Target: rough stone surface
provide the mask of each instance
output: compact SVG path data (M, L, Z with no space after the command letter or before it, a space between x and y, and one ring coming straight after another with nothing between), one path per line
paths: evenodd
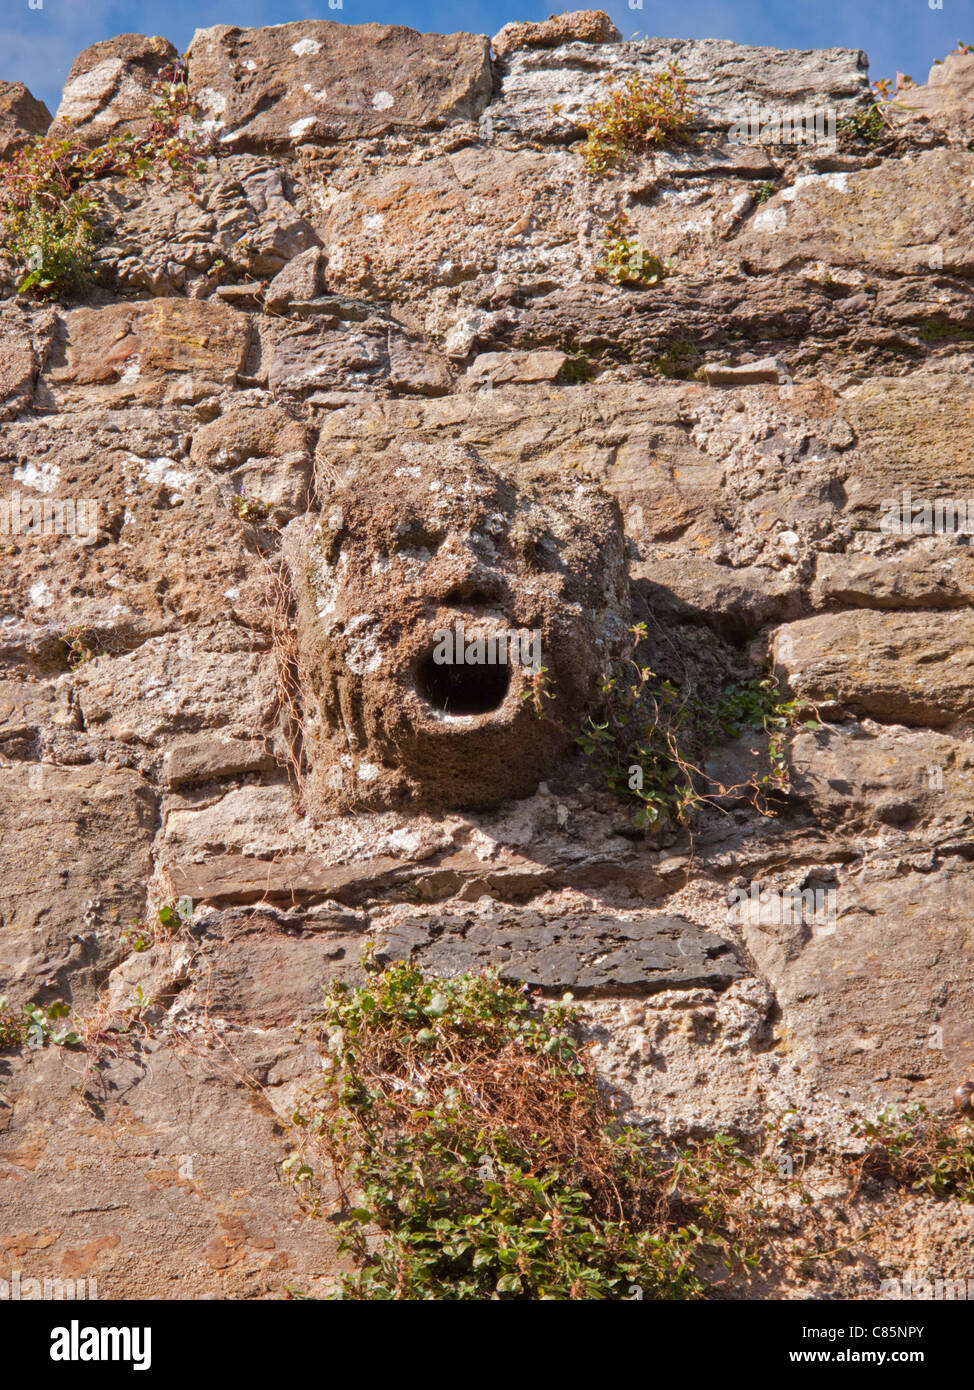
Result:
M839 706L882 721L939 727L970 720L974 710L974 659L970 639L970 621L968 613L916 614L863 611L817 616L778 630L773 643L776 663L800 699Z
M488 115L495 131L522 139L569 139L587 105L604 95L603 80L633 71L649 76L676 60L685 72L701 125L727 129L750 108L773 108L791 113L832 107L842 112L860 102L869 91L865 54L849 49L787 51L741 45L717 39L695 40L648 38L596 46L572 42L554 50L526 49L507 54L500 98L492 104Z
M315 1222L282 1180L290 1116L323 1064L307 1031L328 980L360 983L363 943L446 972L489 965L547 997L575 993L587 1038L627 1120L675 1140L727 1131L760 1146L770 1114L796 1116L819 1136L809 1204L787 1215L825 1253L793 1274L736 1281L734 1297L866 1299L907 1266L969 1276L970 1235L956 1204L888 1188L849 1199L848 1166L862 1149L849 1116L914 1101L942 1111L974 1069L971 984L974 422L969 58L953 54L924 89L902 82L880 140L840 128L834 145L747 144L730 127L749 109L848 116L872 104L858 51L777 52L712 40L618 40L603 17L575 14L499 34L494 62L486 38L319 22L200 32L191 50L192 91L215 141L193 179L96 180L98 278L70 301L14 294L23 269L0 259L0 989L19 1007L63 998L87 1030L117 1026L125 1046L93 1070L83 1049L6 1049L0 1059L0 1275L98 1277L100 1296L273 1298L332 1289L338 1194L326 1185ZM728 723L700 755L710 797L688 824L639 825L575 741L588 715L603 723L602 675L642 625L636 662L712 711L728 688L774 676L802 713L782 738ZM657 72L673 58L686 69L698 113L686 140L627 158L600 180L584 174L582 112L613 75ZM68 84L61 128L92 140L141 127L168 42L127 36L82 54ZM432 669L431 643L460 616L470 636L538 627L548 682L520 666ZM644 249L671 263L661 285L615 285L603 266L606 231L621 211ZM0 141L43 119L19 88L0 87ZM157 908L183 900L184 925L165 927Z
M927 730L908 731L901 727L855 724L826 727L817 732L802 732L795 739L789 752L795 795L808 800L817 818L826 823L855 824L874 829L884 826L907 828L918 843L964 836L974 824L974 747L968 742Z
M83 1006L92 1002L100 962L118 952L117 936L144 908L156 800L152 788L134 771L91 766L72 768L33 762L0 769L4 789L0 804L0 851L4 889L0 933L3 977L11 989L28 997L44 988Z
M143 303L110 305L99 309L77 308L64 316L58 341L45 379L56 405L116 408L130 404L190 404L233 383L246 362L250 332L248 319L216 301L203 303L176 298Z
M508 23L491 40L495 55L502 59L516 49L553 49L568 43L602 44L620 41L621 35L606 13L600 10L584 10L553 16L541 23Z
M815 934L788 926L748 925L746 942L764 976L770 980L783 1009L781 1036L784 1047L823 1084L853 1084L861 1094L875 1097L943 1074L946 1057L952 1070L966 1074L974 1061L973 1001L970 981L957 966L970 957L971 925L967 880L969 865L957 861L934 875L904 865L880 864L864 870L837 890L838 918L834 934Z
M318 140L349 140L388 132L435 127L452 120L477 118L491 94L491 77L487 39L469 34L425 35L401 26L368 24L350 27L327 21L305 21L259 29L241 29L223 25L197 31L187 53L191 93L222 142L240 148L288 146Z
M54 691L51 685L19 680L0 680L0 748L8 756L29 756L38 733L53 714Z
M782 378L782 368L775 358L768 358L756 362L733 366L718 364L708 364L704 369L705 377L709 385L722 386L739 386L755 384L768 381L777 382Z
M969 118L974 107L974 54L953 52L942 62L931 67L926 85L909 86L898 92L890 114L895 123L904 124L906 120L919 116L928 120L959 115Z
M23 83L0 81L0 158L5 159L29 138L45 134L51 123L51 115L45 104L34 97Z
M38 360L34 327L29 316L8 302L0 308L0 329L3 335L4 349L0 365L0 420L12 418L19 414L32 399L37 376Z
M0 1241L0 1268L7 1279L12 1268L29 1277L92 1280L99 1299L125 1299L135 1286L154 1298L277 1298L297 1275L305 1291L323 1297L333 1290L334 1242L329 1233L297 1220L293 1196L278 1179L288 1066L299 1058L290 1049L291 1029L266 1031L263 1048L247 1050L227 1073L187 1038L174 1045L149 1043L139 1058L109 1062L91 1099L98 1121L77 1103L78 1074L52 1051L16 1059L3 1087L11 1110L0 1139L0 1169L7 1212ZM70 1195L72 1190L85 1193L84 1205Z
M95 44L82 52L71 66L51 130L54 136L72 135L94 145L112 136L137 135L145 133L151 119L153 85L163 72L179 57L178 51L167 39L134 34L125 34Z
M294 301L310 301L315 299L324 288L325 259L319 247L309 247L286 265L274 278L268 287L265 302L269 312L282 312L287 310Z
M382 938L378 954L382 960L412 959L432 973L450 975L494 965L503 980L549 991L568 991L582 995L642 995L670 989L700 987L722 989L747 973L729 943L681 919L662 917L634 919L579 915L560 917L534 912L493 916L406 918Z
M736 246L749 263L764 270L791 268L795 263L817 262L904 273L928 266L965 275L974 267L974 155L967 151L938 149L884 162L881 168L805 175L764 204L743 230ZM896 208L891 219L888 207Z

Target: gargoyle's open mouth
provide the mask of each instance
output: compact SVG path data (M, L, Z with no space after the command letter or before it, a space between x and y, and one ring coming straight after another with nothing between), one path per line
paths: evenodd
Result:
M468 664L452 662L437 662L431 650L419 663L416 669L415 684L418 695L440 713L452 716L468 716L488 713L500 708L507 694L510 681L510 670L507 664Z

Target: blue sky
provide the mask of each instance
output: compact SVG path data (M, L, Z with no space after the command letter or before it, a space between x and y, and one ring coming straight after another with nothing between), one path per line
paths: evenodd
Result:
M466 0L462 5L444 0L342 0L342 10L329 10L328 0L137 0L42 0L41 8L30 8L29 0L0 0L0 79L23 81L54 110L71 60L87 45L121 32L160 33L184 50L195 28L217 23L248 25L279 23L302 18L329 18L352 24L373 21L404 24L431 32L469 31L493 34L508 20L544 19L554 9L578 9L599 0L585 0L559 7L548 0ZM974 44L974 0L941 0L942 8L931 8L931 0L713 0L686 0L681 4L642 0L642 10L629 8L630 0L612 0L604 5L626 38L636 33L672 37L722 37L740 42L799 48L842 46L863 48L869 56L871 77L893 76L898 68L923 82L933 60L948 53L960 39Z

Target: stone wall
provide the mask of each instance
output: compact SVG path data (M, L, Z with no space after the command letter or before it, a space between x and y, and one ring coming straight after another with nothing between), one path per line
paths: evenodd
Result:
M294 1098L319 1065L301 1030L329 978L356 979L362 943L448 971L496 964L507 978L581 999L600 1058L638 1121L671 1136L723 1128L753 1137L769 1112L794 1108L845 1154L850 1110L918 1099L939 1108L974 1068L974 679L971 532L888 524L892 502L964 501L974 519L974 56L957 56L899 103L878 140L841 130L833 146L735 142L732 129L749 109L857 115L871 106L865 55L844 49L786 53L717 41L621 40L604 16L588 14L482 36L315 22L198 31L187 55L190 90L214 145L196 178L104 186L99 280L84 300L51 304L16 295L16 269L0 261L0 494L8 507L68 499L98 503L93 535L0 534L0 990L15 1002L64 1000L87 1019L144 1018L139 1044L86 1073L83 1053L54 1049L0 1053L0 1274L98 1276L101 1297L279 1296L288 1286L324 1293L335 1261L327 1222L307 1223L281 1177ZM648 624L654 670L710 688L772 669L825 723L789 739L790 788L768 816L741 799L703 810L690 829L641 833L563 735L583 719L631 621ZM566 719L557 738L531 712L528 677L459 717L416 675L421 625L461 615L474 636L506 625L543 631ZM637 157L598 181L584 175L580 115L611 75L656 72L673 58L685 69L697 112L691 141ZM153 79L176 54L167 40L127 34L89 48L73 65L53 129L94 143L141 128ZM888 1194L866 1254L810 1274L800 1291L875 1298L884 1269L921 1263L965 1277L963 1232L935 1204ZM619 286L597 276L605 224L623 210L637 239L672 267L654 287ZM733 911L752 888L833 894L829 931ZM12 80L0 84L0 141L6 151L47 126L49 114ZM189 929L133 953L131 924L186 896L195 906ZM714 750L713 776L732 784L762 765L762 741L748 735Z

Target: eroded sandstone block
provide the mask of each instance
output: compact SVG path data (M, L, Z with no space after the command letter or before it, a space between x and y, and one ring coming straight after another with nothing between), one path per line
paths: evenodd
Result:
M889 109L889 116L896 126L901 126L917 116L933 119L954 116L965 116L969 118L974 110L974 54L953 52L942 62L931 67L927 84L909 87L897 92L895 101Z
M836 919L833 931L809 931L809 926L751 922L744 927L745 941L763 976L771 983L781 1008L780 1049L822 1086L845 1087L874 1104L896 1094L922 1099L943 1094L950 1075L964 1075L974 1059L974 1013L969 965L971 960L970 865L954 854L942 861L923 862L921 871L900 860L864 866L860 872L841 876L835 889Z
M54 699L52 684L0 678L0 757L27 757L39 730L51 716Z
M273 702L271 664L266 654L246 649L246 638L234 637L233 627L227 623L222 631L218 628L208 644L203 634L169 634L147 640L134 651L121 656L99 656L80 665L70 680L87 729L92 737L117 738L158 746L174 735L221 728L242 738L258 732Z
M283 427L273 411L228 411L222 436L227 453L221 461L211 433L209 451L201 447L189 459L192 420L174 411L106 411L98 416L40 415L5 426L0 451L0 516L43 504L60 506L85 501L88 528L36 536L0 532L0 613L0 653L6 660L37 662L45 672L65 672L68 634L81 635L92 654L119 655L176 625L185 630L205 615L215 619L234 613L251 629L261 629L269 613L265 570L254 562L248 527L232 509L232 494L244 492L264 501L285 520L304 509L310 462L301 449L302 429ZM259 417L265 426L258 439L242 423Z
M970 717L974 710L974 652L971 648L970 616L965 612L890 613L877 610L858 610L821 615L778 628L773 645L776 671L803 700L827 704L881 721L940 728Z
M920 273L931 268L967 275L974 264L974 191L974 156L967 150L934 149L900 160L886 160L880 169L803 175L770 200L749 220L733 244L736 250L762 271L779 271L799 261L816 261L901 274Z
M854 724L820 728L814 732L803 731L794 738L788 752L794 794L810 806L818 824L882 826L910 831L918 843L936 833L955 830L964 836L974 821L974 744L927 730L911 730ZM930 827L925 835L919 827Z
M333 141L378 135L392 130L436 127L450 120L476 118L489 100L492 82L488 39L470 34L420 34L406 27L375 24L349 26L327 21L303 21L262 28L244 29L223 25L197 31L187 53L191 92L219 140L239 148L280 147L318 140Z
M335 193L314 220L329 255L329 285L334 289L400 299L407 284L411 295L438 286L453 286L492 270L514 279L574 278L573 261L581 216L587 211L579 198L579 165L568 152L511 151L494 146L469 145L440 160L399 165L384 163L377 169L343 165L330 181Z
M155 797L151 788L136 771L98 766L64 767L24 763L0 769L0 992L29 999L40 986L70 991L69 998L87 999L96 977L97 962L117 950L117 935L142 911L150 865L150 847L155 821Z
M523 48L552 48L569 43L603 44L621 41L621 33L603 10L582 10L560 15L554 15L542 23L516 22L505 24L492 41L494 52L500 59L515 50Z
M285 539L296 592L302 681L308 697L306 747L314 769L312 800L316 805L426 803L442 807L486 805L533 791L544 771L572 741L603 672L624 638L628 611L620 513L614 501L581 478L535 486L516 483L485 465L473 449L404 445L395 454L355 465L324 501L322 514L292 522ZM513 634L530 635L530 651L514 659Z
M646 38L599 45L568 43L551 50L532 48L510 52L506 58L501 94L488 113L494 130L523 138L571 141L578 137L580 117L590 102L605 97L604 80L634 71L645 77L658 73L672 61L678 62L685 72L697 113L697 125L728 129L750 106L797 113L831 106L844 114L868 94L868 62L861 50L837 48L787 52L715 39L702 40Z
M878 555L869 553L822 554L818 556L814 594L822 606L898 609L936 608L946 609L970 606L974 601L974 551L968 546L956 544L953 536L939 536L922 542L899 553Z
M296 1277L304 1288L326 1297L336 1261L333 1238L319 1226L297 1221L293 1194L275 1178L287 1153L278 1116L294 1108L293 1090L283 1080L302 1058L291 1029L263 1033L257 1049L246 1048L244 1065L266 1078L259 1101L233 1077L166 1040L153 1040L150 1054L106 1058L88 1092L102 1122L95 1122L79 1106L78 1087L84 1066L69 1065L59 1048L4 1055L5 1126L0 1134L0 1163L9 1197L0 1234L0 1278L22 1267L24 1277L91 1279L100 1298L206 1296L214 1298L280 1297ZM120 1006L130 1006L135 986L120 991ZM119 1142L119 1134L139 1136L135 1143Z
M266 307L271 312L285 312L293 301L311 301L324 289L324 275L326 260L320 248L312 246L297 256L276 276L268 287L266 298Z
M0 349L0 420L12 418L25 409L31 400L37 372L37 358L33 341L33 323L17 304L5 304L0 311L0 338L2 342Z
M974 433L969 426L974 410L974 388L968 373L917 373L911 377L874 377L850 389L843 397L843 411L856 438L855 449L849 451L843 480L847 509L854 514L858 529L879 532L886 512L885 501L894 499L902 508L907 491L912 500L974 497Z
M99 145L111 136L143 135L152 120L153 86L165 70L179 58L178 50L164 37L124 34L92 45L81 53L71 66L51 131L56 136L71 135Z
M282 524L306 509L308 490L311 479L311 447L307 425L278 407L265 405L230 409L195 432L191 449L192 463L227 474L238 496L250 499L269 509L269 515Z
M423 335L407 333L398 325L376 315L360 323L340 322L334 314L310 312L320 307L320 301L308 303L309 318L296 321L271 314L259 320L262 368L266 373L266 384L278 399L293 400L324 391L366 392L386 385L396 391L436 396L447 393L453 379L448 363Z
M248 317L215 300L205 301L169 298L143 302L72 309L64 315L58 346L46 378L59 409L83 407L117 408L130 404L191 403L233 385L246 360L251 332Z
M23 83L0 81L0 158L5 159L20 145L31 136L43 135L51 124L51 115L45 104L34 97Z

